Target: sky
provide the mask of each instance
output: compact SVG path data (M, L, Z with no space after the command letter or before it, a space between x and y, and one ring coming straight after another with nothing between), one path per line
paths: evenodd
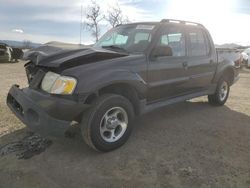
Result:
M122 10L124 15L128 16L129 20L133 22L146 21L159 21L164 18L187 20L202 23L210 32L216 44L233 43L237 43L243 45L250 45L250 0L96 0L105 14L109 8L118 3ZM33 42L44 43L51 41L57 41L80 44L80 32L81 4L83 7L83 15L89 6L90 0L0 0L0 40L16 40L18 41L29 40ZM94 42L88 30L84 29L82 35L82 43L86 44L90 44ZM102 33L106 32L110 27L105 21L101 23L101 29Z

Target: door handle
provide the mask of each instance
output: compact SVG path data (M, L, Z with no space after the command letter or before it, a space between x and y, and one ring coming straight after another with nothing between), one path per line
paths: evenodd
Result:
M186 61L182 63L183 66L186 70L188 67L188 62Z

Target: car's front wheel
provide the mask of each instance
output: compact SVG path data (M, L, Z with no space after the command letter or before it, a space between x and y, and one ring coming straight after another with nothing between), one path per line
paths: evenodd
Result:
M219 82L217 86L216 91L213 95L208 95L208 100L211 105L220 106L224 105L227 100L229 95L230 87L228 79L227 79L223 77L222 77Z
M104 152L110 151L115 149L121 146L126 142L130 135L132 130L132 125L131 123L134 117L134 110L132 105L129 100L122 96L113 94L107 94L100 97L94 102L92 107L84 114L82 119L81 126L82 134L85 141L89 146L96 150Z

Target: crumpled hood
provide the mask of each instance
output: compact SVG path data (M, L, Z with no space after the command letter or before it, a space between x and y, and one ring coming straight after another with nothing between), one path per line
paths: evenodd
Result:
M108 50L104 49L89 48L85 48L72 50L65 50L54 48L49 49L51 50L45 49L41 49L37 51L30 51L24 54L24 55L23 59L32 61L35 65L46 67L64 69L85 64L111 59L127 56L128 54L121 53Z

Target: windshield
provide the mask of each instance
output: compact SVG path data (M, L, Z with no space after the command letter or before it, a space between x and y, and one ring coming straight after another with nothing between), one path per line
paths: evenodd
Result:
M125 51L129 53L143 53L146 49L150 43L152 38L152 35L157 25L153 24L131 24L129 25L123 25L112 29L105 34L94 46L95 47L108 48L108 49L117 51L118 50Z

